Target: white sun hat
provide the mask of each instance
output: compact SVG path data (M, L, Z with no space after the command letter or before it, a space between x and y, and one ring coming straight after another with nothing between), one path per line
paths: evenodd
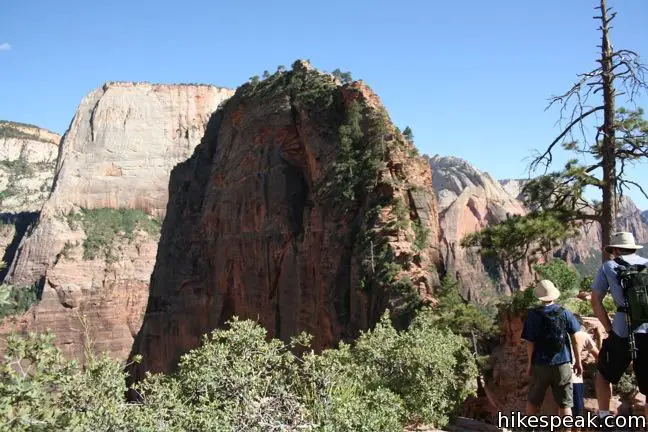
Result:
M560 297L560 292L553 283L549 280L544 279L538 282L535 287L534 291L537 298L541 301L548 302L553 301Z
M604 248L606 252L611 253L611 248L619 248L624 249L637 250L642 248L642 246L636 244L633 234L629 232L618 232L613 234L609 245Z

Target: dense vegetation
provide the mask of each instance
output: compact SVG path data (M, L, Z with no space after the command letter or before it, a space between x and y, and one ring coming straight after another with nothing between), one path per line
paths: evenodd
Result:
M386 314L374 330L364 333L351 345L341 343L339 347L317 354L306 348L309 338L305 334L293 340L292 347L302 346L298 357L283 343L275 339L268 340L264 329L250 321L231 320L229 329L216 330L205 337L202 346L184 355L176 372L169 375L152 375L134 387L140 402L129 404L124 399L125 386L122 365L105 357L90 356L85 368L64 358L51 344L51 335L10 336L7 362L0 367L0 422L4 430L133 431L183 431L188 430L235 431L402 431L405 424L420 422L443 426L454 411L474 390L476 371L469 349L462 338L436 326L429 311L421 311L407 331L395 331Z
M29 309L34 304L38 302L38 288L36 285L29 287L15 287L4 283L0 285L0 320L3 320L5 317L15 315L21 314ZM6 269L6 263L0 261L0 270Z
M140 230L152 235L158 235L160 231L160 221L152 218L141 210L122 208L118 209L106 208L98 208L96 209L84 209L68 214L67 221L71 229L82 228L86 235L83 244L84 253L83 258L90 260L99 257L103 257L109 262L116 259L115 241L120 237L132 240L136 231Z

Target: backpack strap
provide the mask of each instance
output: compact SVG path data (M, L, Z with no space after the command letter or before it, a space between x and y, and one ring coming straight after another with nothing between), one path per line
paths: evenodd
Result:
M620 255L619 257L615 258L614 261L615 262L620 265L624 267L630 267L631 265L626 261L622 259Z

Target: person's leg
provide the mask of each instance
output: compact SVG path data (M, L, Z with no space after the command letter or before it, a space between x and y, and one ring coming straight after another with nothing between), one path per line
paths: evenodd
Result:
M644 417L646 418L646 422L648 425L648 334L635 334L635 341L638 349L637 356L633 363L633 367L639 390L646 398L646 403L644 407Z
M550 383L549 366L545 365L533 365L532 370L528 393L528 397L526 405L525 412L528 415L534 415L538 413L539 409L543 402L546 391Z
M573 393L573 403L572 416L582 416L584 407L584 383L572 383Z
M574 404L573 393L573 389L571 380L572 376L572 367L570 363L567 363L553 368L551 387L554 399L558 405L558 415L562 417L567 416L572 416L572 408ZM566 432L571 431L570 427L565 429Z

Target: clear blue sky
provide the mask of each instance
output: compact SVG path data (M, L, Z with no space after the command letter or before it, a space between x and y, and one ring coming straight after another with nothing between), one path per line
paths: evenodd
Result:
M391 1L210 1L119 0L103 1L0 0L0 118L30 123L64 133L82 96L109 80L164 82L203 82L233 88L266 69L273 71L281 64L288 66L297 58L309 58L317 67L330 71L336 68L352 71L354 78L364 79L380 96L398 126L412 126L417 146L423 153L461 156L497 178L525 176L524 161L531 149L544 147L556 132L557 111L544 112L548 96L566 90L577 74L594 67L599 38L593 18L596 0L548 0L537 2L515 0ZM612 35L614 46L634 49L648 57L648 0L609 0L619 13ZM648 188L648 164L632 169L633 177ZM648 209L648 201L634 192L630 194L642 209ZM639 102L648 108L648 97Z

